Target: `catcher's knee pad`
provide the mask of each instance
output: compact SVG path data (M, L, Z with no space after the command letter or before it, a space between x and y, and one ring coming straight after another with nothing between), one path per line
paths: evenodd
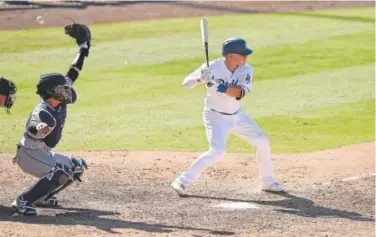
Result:
M72 157L71 160L71 161L73 165L72 172L73 170L73 180L77 180L81 182L81 177L84 171L88 169L88 168L87 164L85 160L81 158Z
M50 173L45 176L50 180L52 184L58 187L59 186L63 185L69 181L71 179L73 179L73 170L69 167L63 164L57 163Z

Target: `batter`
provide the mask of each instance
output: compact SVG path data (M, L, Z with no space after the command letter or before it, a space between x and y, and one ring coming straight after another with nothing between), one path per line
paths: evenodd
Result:
M227 139L230 132L234 133L256 148L256 158L258 166L261 189L265 191L279 192L284 191L284 187L274 178L271 160L271 151L268 139L258 125L242 110L240 101L252 90L253 68L247 62L247 57L252 53L251 49L247 48L246 41L240 38L229 38L223 43L222 50L223 57L210 62L209 67L204 64L186 77L181 85L186 88L193 88L201 84L205 84L207 89L206 96L204 102L203 119L209 144L209 150L197 158L187 171L178 176L171 184L173 189L181 196L186 195L185 191L200 175L206 168L225 155Z

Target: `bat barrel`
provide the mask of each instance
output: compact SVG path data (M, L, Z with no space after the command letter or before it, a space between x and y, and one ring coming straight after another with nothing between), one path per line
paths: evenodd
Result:
M206 65L209 66L208 46L208 21L204 18L205 19L201 19L200 23L201 33L201 37L202 43L204 47L205 51L205 55Z

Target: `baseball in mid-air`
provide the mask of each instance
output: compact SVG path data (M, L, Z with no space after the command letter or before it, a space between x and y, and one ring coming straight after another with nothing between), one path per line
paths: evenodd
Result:
M43 16L38 16L36 20L38 24L43 24L45 20Z

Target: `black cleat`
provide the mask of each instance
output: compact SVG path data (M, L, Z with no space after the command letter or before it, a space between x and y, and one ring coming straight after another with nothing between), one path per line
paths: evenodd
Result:
M15 212L25 216L36 216L37 214L35 207L30 203L24 200L22 196L21 196L12 202L12 208Z

